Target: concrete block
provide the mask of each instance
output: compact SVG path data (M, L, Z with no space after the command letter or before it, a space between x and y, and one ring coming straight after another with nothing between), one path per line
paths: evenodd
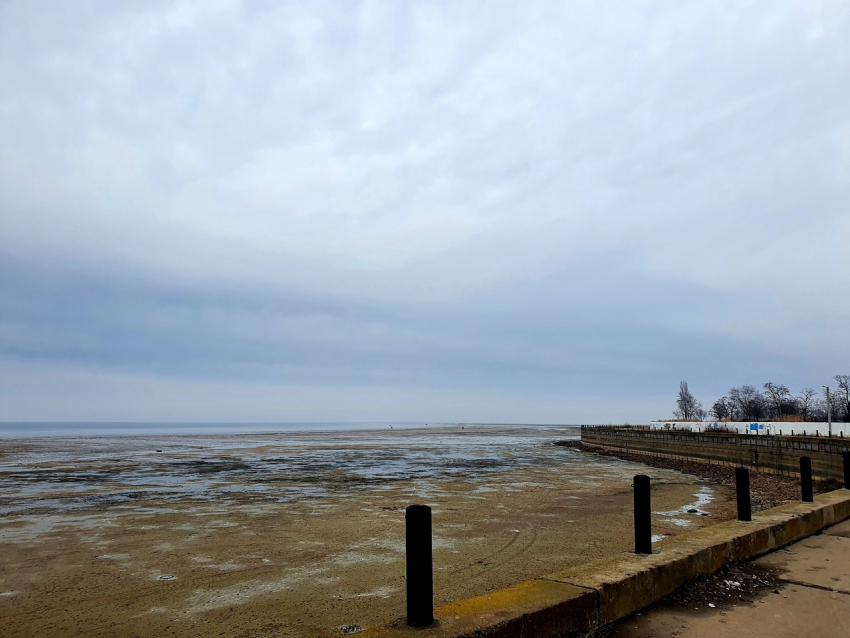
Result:
M587 633L597 624L597 596L595 591L568 584L544 580L532 580L480 596L439 607L435 611L436 623L433 627L419 628L408 627L403 619L387 626L371 628L358 635L370 638L414 637L419 638L513 638L519 636L526 638L552 638L575 632Z
M626 553L595 561L547 577L557 582L568 583L596 590L598 594L599 625L604 625L630 614L668 595L694 575L690 554L679 547L668 547L650 555L640 555Z

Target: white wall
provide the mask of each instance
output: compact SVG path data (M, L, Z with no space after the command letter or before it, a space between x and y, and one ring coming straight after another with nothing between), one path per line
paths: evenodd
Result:
M761 435L767 434L800 435L804 431L813 437L817 431L822 436L827 436L829 429L828 422L769 422L765 421L751 422L718 422L714 421L696 422L679 422L671 420L654 422L647 424L653 429L665 429L675 427L679 429L690 429L694 431L712 430L716 422L720 426L732 429L743 434L753 434L750 428L751 423L755 423L760 426L757 432ZM850 437L850 423L832 423L832 433L834 437Z

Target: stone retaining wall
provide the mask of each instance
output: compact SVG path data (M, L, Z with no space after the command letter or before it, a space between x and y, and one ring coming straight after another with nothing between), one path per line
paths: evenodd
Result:
M582 443L626 450L635 453L643 453L721 462L751 467L759 471L770 471L785 474L798 474L800 457L807 456L812 459L813 473L816 478L843 479L843 452L850 451L850 440L841 438L749 435L730 433L701 433L677 431L664 431L625 427L583 426L581 430Z

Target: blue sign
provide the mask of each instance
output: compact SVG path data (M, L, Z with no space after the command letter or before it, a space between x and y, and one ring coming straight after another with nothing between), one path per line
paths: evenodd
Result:
M752 424L750 424L750 430L753 431L757 431L759 427L758 424L754 423Z

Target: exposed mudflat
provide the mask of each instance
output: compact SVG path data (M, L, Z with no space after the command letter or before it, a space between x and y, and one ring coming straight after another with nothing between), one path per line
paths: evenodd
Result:
M322 637L392 620L404 614L404 507L415 502L433 506L435 602L440 604L479 594L632 547L632 476L640 472L653 476L654 535L662 536L700 527L732 516L731 490L693 476L552 445L570 433L556 428L461 426L440 429L212 436L0 440L0 633L5 637L42 636L157 636Z

